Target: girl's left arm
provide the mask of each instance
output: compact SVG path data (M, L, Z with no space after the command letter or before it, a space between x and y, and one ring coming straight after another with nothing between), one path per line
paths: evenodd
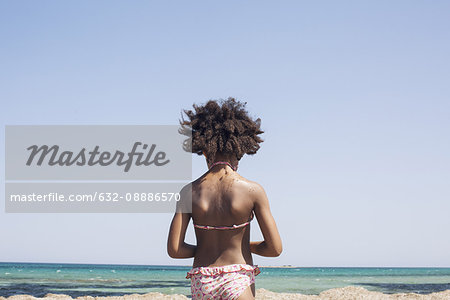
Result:
M184 241L187 228L191 217L190 214L186 213L177 212L174 216L170 227L167 245L167 251L169 256L173 258L190 258L195 256L196 246L188 244Z
M192 206L192 202L190 201L192 193L190 185L183 187L180 193L181 198L177 205L177 210L172 220L169 232L167 246L167 251L169 256L173 258L190 258L195 256L196 246L185 243L185 236L188 224L191 218L191 214L186 212L191 210Z

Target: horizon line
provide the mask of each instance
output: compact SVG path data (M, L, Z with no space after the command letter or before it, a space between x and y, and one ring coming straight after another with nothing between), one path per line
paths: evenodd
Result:
M450 268L450 266L397 266L298 266L287 264L280 265L257 265L261 268ZM192 265L177 265L155 264L138 264L116 263L87 263L65 262L32 262L4 261L0 261L0 264L49 264L78 265L95 265L130 266L155 266L188 267L192 267Z

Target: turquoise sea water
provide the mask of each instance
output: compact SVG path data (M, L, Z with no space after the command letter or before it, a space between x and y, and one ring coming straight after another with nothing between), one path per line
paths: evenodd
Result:
M37 297L41 297L48 293L62 293L76 297L85 295L98 296L105 296L153 292L190 294L190 281L185 276L190 267L178 266L109 265L69 264L15 263L0 263L0 296L9 296L19 294L29 294ZM450 268L261 268L261 274L257 276L257 288L263 288L277 292L285 292L309 294L317 294L327 289L352 285L359 286L372 290L388 293L404 292L429 293L450 289Z

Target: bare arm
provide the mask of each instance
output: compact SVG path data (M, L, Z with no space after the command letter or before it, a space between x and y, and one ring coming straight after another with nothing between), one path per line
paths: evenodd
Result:
M168 255L173 258L187 258L194 257L195 255L196 246L188 244L184 242L186 230L190 219L190 215L186 213L180 213L176 212L174 216L170 227L167 246Z
M185 237L186 231L191 217L192 216L180 207L183 205L185 205L183 197L186 192L184 189L180 192L182 200L177 204L177 211L174 216L172 220L169 232L167 246L167 251L169 256L173 258L190 258L195 256L196 246L185 243Z
M254 209L257 220L265 241L251 242L250 247L251 252L262 256L271 257L275 257L280 255L282 251L282 245L281 238L278 231L275 221L270 210L269 202L266 194L264 190L260 185L255 183L255 187L252 193L253 198L254 202Z

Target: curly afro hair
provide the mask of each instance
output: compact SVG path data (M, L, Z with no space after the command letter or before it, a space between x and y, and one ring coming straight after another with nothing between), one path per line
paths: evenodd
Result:
M252 120L245 108L246 102L244 103L235 100L235 98L229 97L227 100L210 100L205 104L200 106L193 104L194 110L183 110L189 120L185 120L182 115L180 122L181 127L179 132L190 137L184 141L183 146L184 150L201 155L204 153L208 158L213 158L217 153L226 154L234 154L239 161L244 154L256 154L263 140L258 136L264 132L260 128L261 119Z

